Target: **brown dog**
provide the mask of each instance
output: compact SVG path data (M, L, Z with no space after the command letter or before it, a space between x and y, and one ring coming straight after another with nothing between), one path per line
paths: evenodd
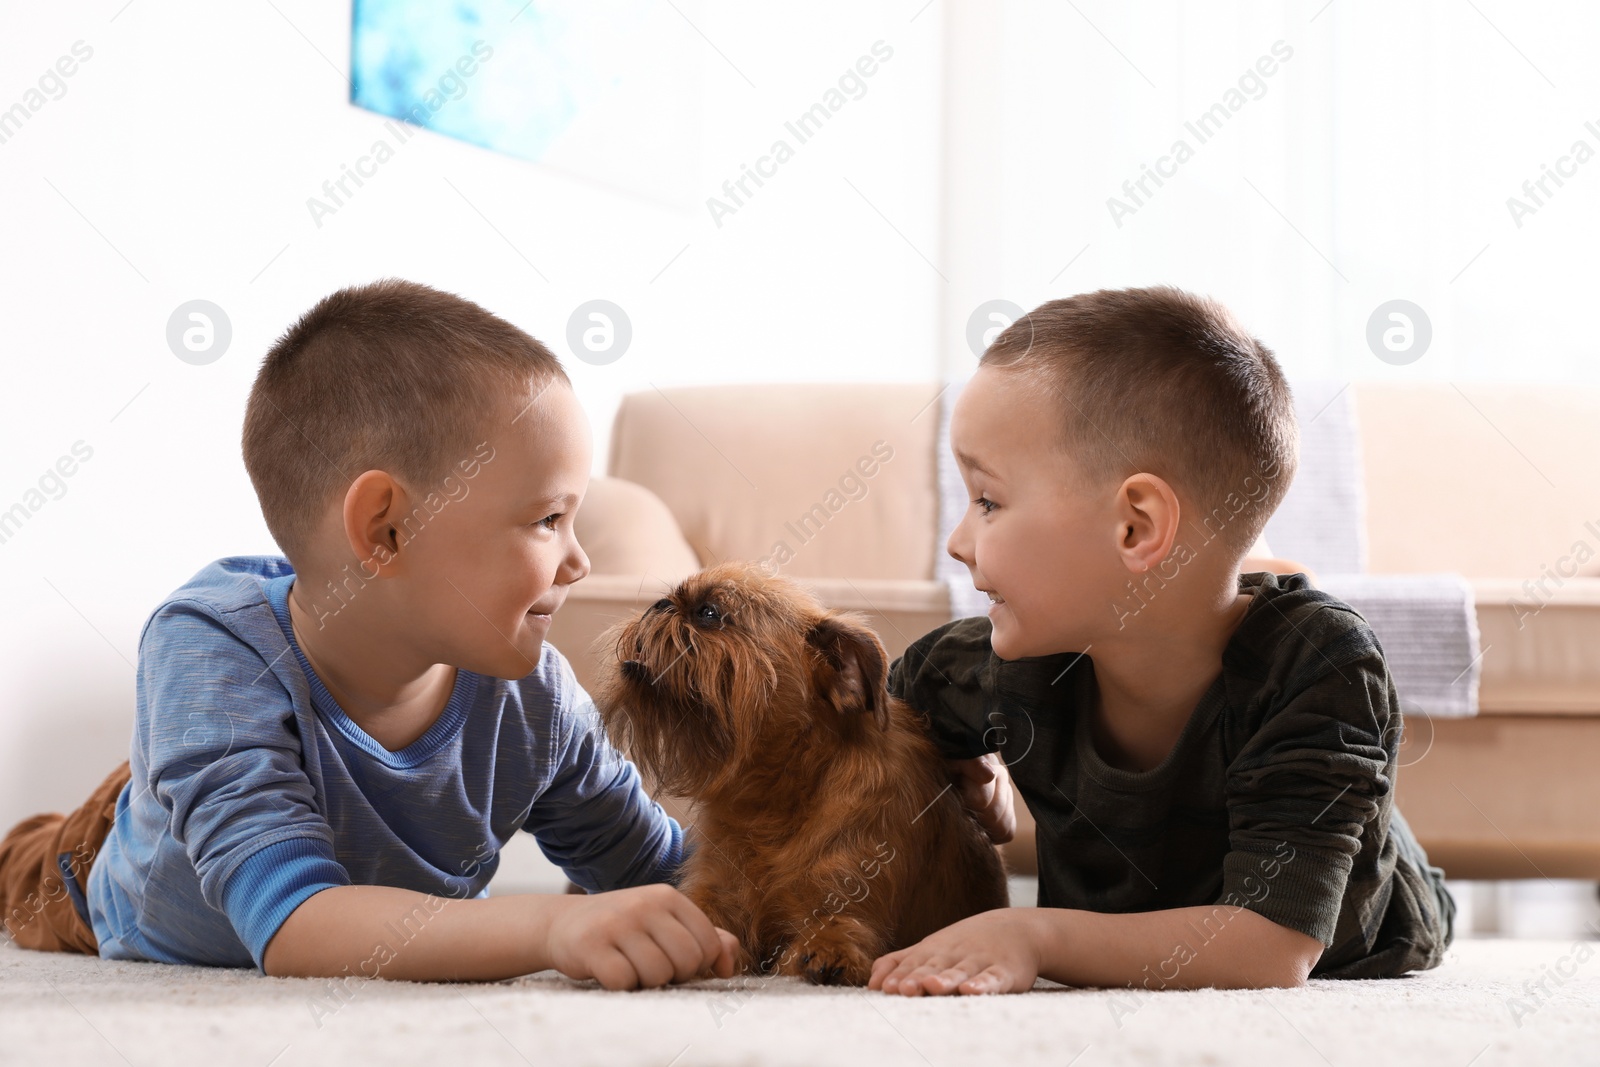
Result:
M715 924L735 934L742 947L739 971L801 975L815 983L866 984L874 959L973 913L1008 905L1006 876L998 852L953 790L947 769L912 708L888 696L886 651L858 615L825 610L803 587L742 563L726 563L692 576L639 616L614 625L600 638L617 652L604 666L594 696L609 735L664 792L692 799L699 815L689 830L690 853L682 871L681 888Z

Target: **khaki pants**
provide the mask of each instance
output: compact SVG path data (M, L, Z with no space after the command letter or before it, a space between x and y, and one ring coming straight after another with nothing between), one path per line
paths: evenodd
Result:
M88 920L86 890L90 870L111 828L118 797L131 776L129 762L123 761L78 809L67 815L52 813L34 815L13 827L0 842L0 924L20 947L46 951L69 951L98 955L98 944Z

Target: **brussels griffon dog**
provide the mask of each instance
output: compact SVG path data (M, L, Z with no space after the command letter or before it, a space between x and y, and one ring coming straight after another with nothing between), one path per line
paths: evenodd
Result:
M994 846L952 789L947 769L912 707L888 695L886 651L859 615L827 610L802 586L738 562L715 565L687 579L642 614L615 624L599 640L616 654L603 663L594 695L607 733L664 791L692 800L697 813L679 886L715 924L733 933L741 943L738 971L794 975L822 984L866 984L874 959L972 914L1008 904L1004 867Z

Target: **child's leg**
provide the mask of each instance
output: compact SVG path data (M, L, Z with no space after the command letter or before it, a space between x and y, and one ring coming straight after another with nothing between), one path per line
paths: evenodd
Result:
M1399 851L1409 859L1432 892L1437 910L1432 918L1436 941L1431 958L1440 961L1454 940L1457 905L1445 884L1445 870L1432 864L1397 805L1391 810L1390 833L1396 837ZM1436 962L1423 965L1427 967L1435 966Z
M47 951L72 951L98 955L98 945L88 921L85 893L89 872L111 827L119 794L130 779L130 766L126 760L108 776L83 805L68 815L53 813L35 815L14 826L0 842L0 925L21 947Z

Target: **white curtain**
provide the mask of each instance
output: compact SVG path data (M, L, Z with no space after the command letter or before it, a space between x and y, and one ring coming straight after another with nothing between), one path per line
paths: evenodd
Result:
M1001 46L982 53L1000 105L989 123L954 120L947 166L959 176L987 175L986 183L951 181L973 214L992 213L995 223L966 255L1002 265L989 293L1023 306L1093 288L1170 283L1222 298L1296 375L1327 377L1600 381L1587 322L1600 197L1600 101L1586 49L1600 34L1600 7L1572 2L1533 4L1464 0L1377 5L1347 2L1121 5L1105 0L997 4ZM1432 327L1428 349L1404 366L1379 359L1367 342L1368 321L1379 306L1401 298L1421 307ZM945 321L958 324L970 308L950 307ZM957 58L965 46L959 34L945 44Z

